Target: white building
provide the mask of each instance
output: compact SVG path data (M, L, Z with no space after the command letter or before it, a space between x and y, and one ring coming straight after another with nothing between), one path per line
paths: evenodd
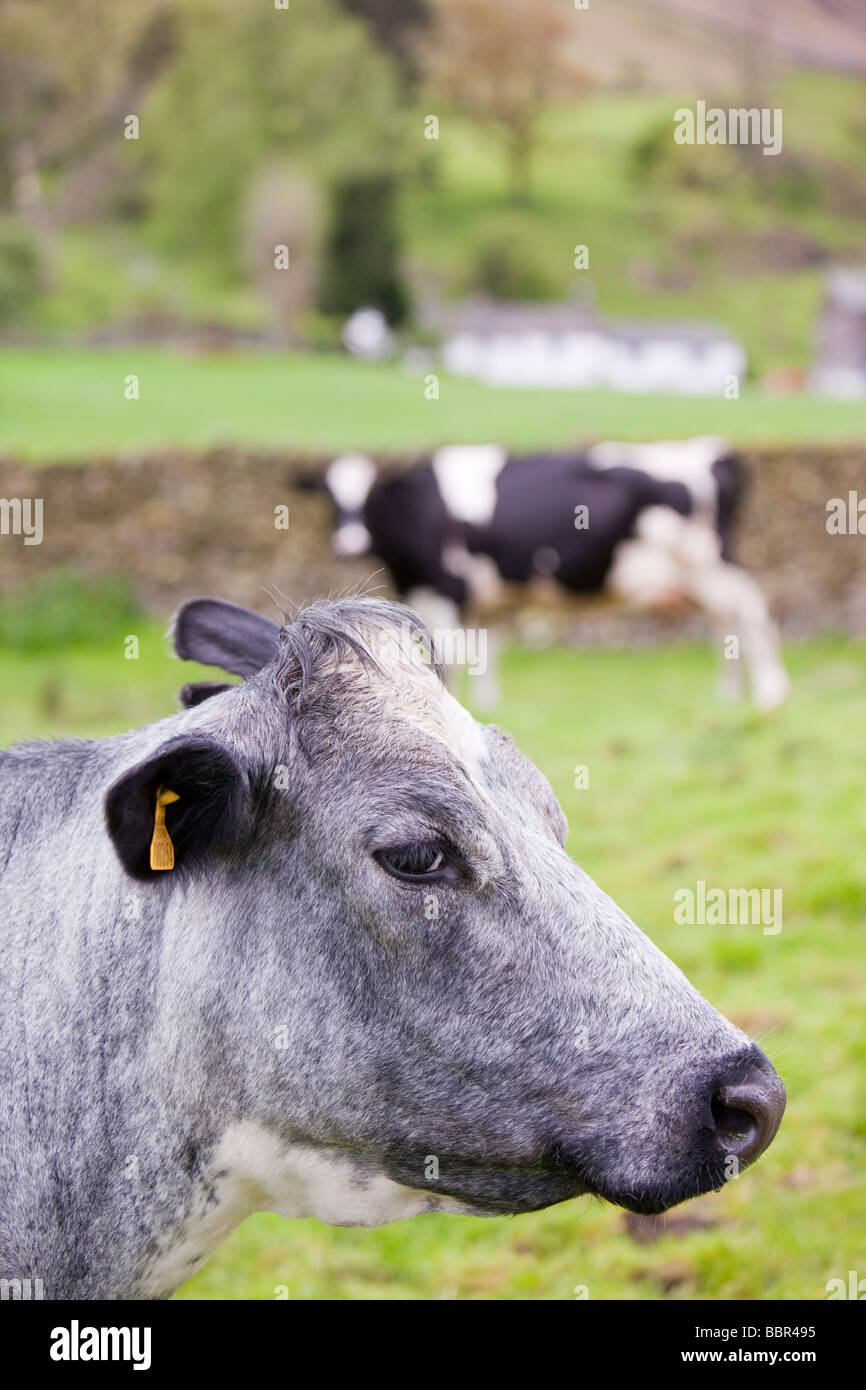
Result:
M685 323L606 321L576 306L472 301L450 309L443 306L427 317L428 324L442 335L442 366L456 375L471 377L495 386L550 388L605 389L628 392L664 392L693 395L722 395L733 376L742 381L746 367L745 349L729 333L706 325Z

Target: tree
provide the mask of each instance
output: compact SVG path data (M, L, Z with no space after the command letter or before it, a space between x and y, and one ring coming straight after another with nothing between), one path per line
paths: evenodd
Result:
M333 192L331 223L325 249L325 263L320 294L320 307L324 313L345 316L364 306L377 307L391 325L400 325L407 319L409 307L399 268L397 224L395 201L396 190L393 179L388 174L363 177L354 174L339 181Z
M411 80L416 76L415 52L417 32L429 23L429 8L427 0L340 0L341 5L350 13L357 15L365 20L378 46L394 54Z
M227 263L237 256L243 213L252 186L262 168L285 160L326 186L349 171L362 175L403 168L406 145L394 61L374 48L362 22L345 14L332 0L319 0L280 11L257 0L178 0L178 50L176 60L155 86L143 117L149 133L141 151L150 168L149 188L159 233L166 246Z
M121 7L113 0L40 0L0 0L0 197L30 229L41 254L44 279L50 266L53 234L70 213L69 195L86 182L89 210L111 181L113 158L121 144L122 120L137 104L171 52L171 14L166 0L142 0L134 6ZM93 158L99 153L104 176L93 180ZM44 174L51 174L51 198L44 191ZM85 182L80 175L86 166L91 176Z
M529 195L532 157L537 144L540 117L551 100L575 90L582 79L570 53L574 34L572 17L559 0L431 0L434 25L419 47L419 56L435 91L460 106L470 117L493 127L502 135L506 148L510 194L515 201L526 201Z
M313 308L318 280L321 212L319 191L309 177L289 167L263 167L252 182L243 216L247 264L270 311L275 342L287 346L300 341L304 314Z

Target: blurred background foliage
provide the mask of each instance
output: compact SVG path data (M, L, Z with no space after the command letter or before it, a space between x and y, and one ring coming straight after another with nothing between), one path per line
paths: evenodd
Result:
M362 303L375 303L423 342L423 308L433 301L480 293L502 298L578 298L616 315L714 318L745 341L753 373L808 363L825 262L861 262L866 192L866 14L845 3L830 15L816 0L768 1L758 18L744 5L704 0L690 17L661 0L576 13L567 0L297 0L285 12L259 0L144 0L130 8L99 0L0 1L0 332L15 339L169 336L206 324L229 340L314 348L338 344L338 321ZM705 150L673 143L673 111L698 96L721 105L773 105L784 109L784 150L771 159L750 145ZM280 242L289 246L294 275L280 277L267 257ZM574 271L574 244L590 247L590 268Z

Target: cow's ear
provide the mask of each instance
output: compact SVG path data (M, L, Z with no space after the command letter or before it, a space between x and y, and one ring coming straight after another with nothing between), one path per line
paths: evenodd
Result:
M277 624L251 611L223 600L203 598L188 601L177 611L172 626L172 641L178 657L217 667L244 677L251 676L271 662L276 655L280 630Z
M155 754L126 771L107 791L105 805L107 828L117 853L127 872L143 880L158 877L162 869L189 867L236 844L245 832L250 810L249 782L238 763L225 747L210 739L181 737L164 744Z
M186 708L194 707L202 703L206 700L227 690L235 688L234 683L200 682L185 684L179 692L179 699L182 705Z

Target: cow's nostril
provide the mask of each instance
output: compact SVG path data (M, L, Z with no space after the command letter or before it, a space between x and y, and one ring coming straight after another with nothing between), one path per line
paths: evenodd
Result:
M768 1146L777 1132L785 1107L785 1089L776 1073L754 1068L743 1080L720 1086L712 1096L711 1107L718 1140L725 1154L735 1156L743 1166L754 1161Z
M730 1151L739 1151L745 1146L751 1145L757 1137L758 1125L754 1115L747 1110L735 1108L724 1101L723 1094L728 1094L719 1091L712 1098L712 1111L717 1135L725 1147Z

